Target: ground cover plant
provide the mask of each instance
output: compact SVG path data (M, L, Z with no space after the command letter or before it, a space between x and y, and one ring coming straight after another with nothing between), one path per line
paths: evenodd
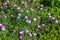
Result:
M60 40L60 0L0 0L0 40Z

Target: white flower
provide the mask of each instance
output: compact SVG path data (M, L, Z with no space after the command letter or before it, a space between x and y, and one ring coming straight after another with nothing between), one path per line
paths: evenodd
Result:
M35 21L38 19L34 18L32 19Z
M20 10L22 8L19 7L16 9Z

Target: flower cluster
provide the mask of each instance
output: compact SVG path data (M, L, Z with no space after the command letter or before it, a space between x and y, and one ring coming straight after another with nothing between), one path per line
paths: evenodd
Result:
M20 40L24 39L23 38L23 34L26 33L27 33L30 37L35 36L36 38L37 34L35 31L32 35L32 32L31 34L29 30L22 30L19 32L20 36Z
M48 12L48 17L55 21L55 23L58 23L59 22L55 17L51 16L50 12L49 14Z

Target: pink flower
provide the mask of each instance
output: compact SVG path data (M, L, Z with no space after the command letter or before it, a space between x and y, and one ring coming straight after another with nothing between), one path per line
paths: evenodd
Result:
M25 19L28 19L28 16L25 16Z
M53 20L55 20L55 17L52 17Z
M23 36L24 32L23 30L19 32L21 33L19 34L22 34Z
M40 28L42 26L39 25L36 27Z
M29 33L29 30L25 30L26 33Z
M37 36L37 34L35 33L32 34L35 36Z
M18 5L15 4L12 6L16 7Z
M19 18L22 14L18 14Z
M29 20L28 23L31 23L31 20Z
M31 7L30 10L33 11L35 10Z
M30 21L27 19L26 22L27 23Z
M48 16L51 16L50 12L49 14L48 12Z
M52 18L52 16L49 16L49 18Z
M31 23L31 20L28 20L27 18L26 23Z
M55 23L58 23L60 21L56 20L55 19Z
M38 16L39 19L42 17Z
M5 31L5 26L1 26L2 31Z
M13 17L15 16L11 14L10 16Z
M20 39L22 40L23 38L23 36L20 36Z
M47 26L44 24L42 24L42 26Z
M2 26L1 22L0 24L0 28Z
M20 19L20 17L17 17L17 19Z
M22 8L19 7L16 9L20 10Z

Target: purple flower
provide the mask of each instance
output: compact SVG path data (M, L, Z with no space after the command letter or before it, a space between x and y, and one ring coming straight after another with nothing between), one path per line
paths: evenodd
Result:
M4 4L3 2L3 6L7 8L8 8L7 3L6 1Z
M5 31L5 26L1 26L2 31Z
M23 30L19 32L21 33L19 34L22 34L23 36L24 32Z
M26 22L27 23L31 23L31 20L27 19Z
M27 23L30 21L27 19L26 22Z
M7 2L4 2L3 5L7 5Z

